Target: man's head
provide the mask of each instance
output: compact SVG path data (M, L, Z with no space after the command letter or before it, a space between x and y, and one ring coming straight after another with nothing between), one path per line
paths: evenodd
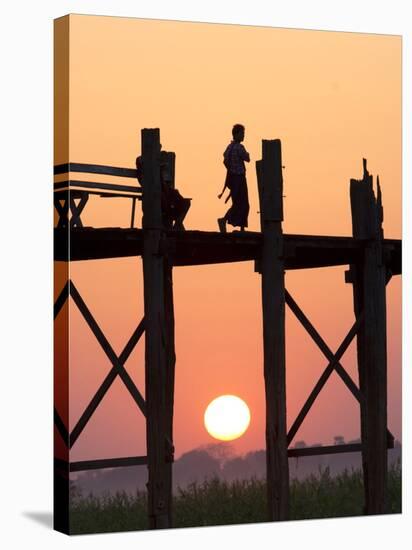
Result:
M240 142L243 141L245 133L245 127L241 124L235 124L232 129L232 134L234 141Z

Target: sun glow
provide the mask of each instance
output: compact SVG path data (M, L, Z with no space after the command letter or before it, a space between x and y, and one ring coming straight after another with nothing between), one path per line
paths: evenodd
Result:
M228 441L236 439L243 435L249 426L250 420L250 412L246 403L238 397L233 395L223 395L210 402L204 414L204 422L206 429L211 436L219 440Z

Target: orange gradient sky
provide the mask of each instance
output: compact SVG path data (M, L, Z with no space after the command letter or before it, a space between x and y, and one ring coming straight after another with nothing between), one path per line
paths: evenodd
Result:
M59 127L56 133L55 162L81 162L131 167L140 151L140 128L160 127L163 149L176 152L176 185L183 195L193 198L186 225L187 229L217 230L216 220L226 209L217 196L224 179L222 153L230 139L231 126L238 121L246 126L245 146L253 160L247 168L250 205L249 230L260 230L254 161L261 158L261 139L281 138L284 166L284 232L293 234L351 235L349 180L362 176L362 157L367 157L369 171L380 176L384 208L384 229L386 237L401 238L401 37L388 36L74 15L56 22L56 78L63 82L65 43L70 35L69 128L69 157ZM208 403L220 394L234 394L246 401L252 414L249 431L232 445L238 453L264 448L264 401L260 279L252 262L174 269L176 340L175 455L213 441L203 426L203 414ZM120 353L143 314L142 259L130 258L71 263L70 276L116 352ZM71 451L71 460L145 454L144 419L118 378ZM286 273L286 286L334 351L353 323L352 288L344 283L344 267ZM76 422L111 366L73 303L70 312L70 429ZM348 439L359 437L359 407L337 375L333 374L294 440L329 443L337 433ZM289 426L327 363L295 318L287 311L287 401ZM388 369L389 429L401 439L401 278L396 276L388 287ZM130 200L90 198L82 217L84 225L103 227L129 226ZM144 394L144 345L142 339L125 366ZM354 344L341 361L357 382ZM63 100L56 101L56 120L61 130ZM106 176L99 181L116 181ZM136 226L141 226L139 209Z

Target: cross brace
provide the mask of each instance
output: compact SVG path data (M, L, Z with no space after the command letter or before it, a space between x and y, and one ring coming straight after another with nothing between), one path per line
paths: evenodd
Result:
M341 364L340 360L348 348L356 334L363 319L363 312L362 312L345 337L335 354L331 350L305 314L287 290L285 288L285 301L291 310L328 360L329 363L317 382L291 427L287 435L288 444L290 444L310 410L316 399L332 373L334 369L360 404L365 398L350 376ZM388 443L393 445L393 436L388 430Z
M54 305L54 317L55 319L70 294L78 308L100 345L112 364L111 369L88 405L70 434L55 408L54 415L56 427L63 439L71 449L78 438L115 379L118 374L136 403L144 415L146 415L146 406L145 401L130 376L124 368L124 364L127 360L138 342L144 331L144 318L142 319L119 356L117 356L73 283L70 279L63 288Z

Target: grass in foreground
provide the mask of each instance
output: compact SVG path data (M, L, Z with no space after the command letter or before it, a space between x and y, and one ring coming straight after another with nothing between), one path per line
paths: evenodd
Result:
M266 522L266 481L253 479L228 483L215 478L199 484L192 484L185 490L180 489L174 499L174 527L192 527ZM345 472L339 476L331 477L327 468L316 476L311 476L302 481L292 480L290 485L291 503L291 520L355 516L363 514L363 490L362 475L360 471ZM133 497L123 492L98 498L92 495L82 498L74 498L71 504L71 526L72 534L79 534L147 529L147 499L145 493L137 493ZM401 469L399 464L388 470L388 490L389 513L401 513Z

